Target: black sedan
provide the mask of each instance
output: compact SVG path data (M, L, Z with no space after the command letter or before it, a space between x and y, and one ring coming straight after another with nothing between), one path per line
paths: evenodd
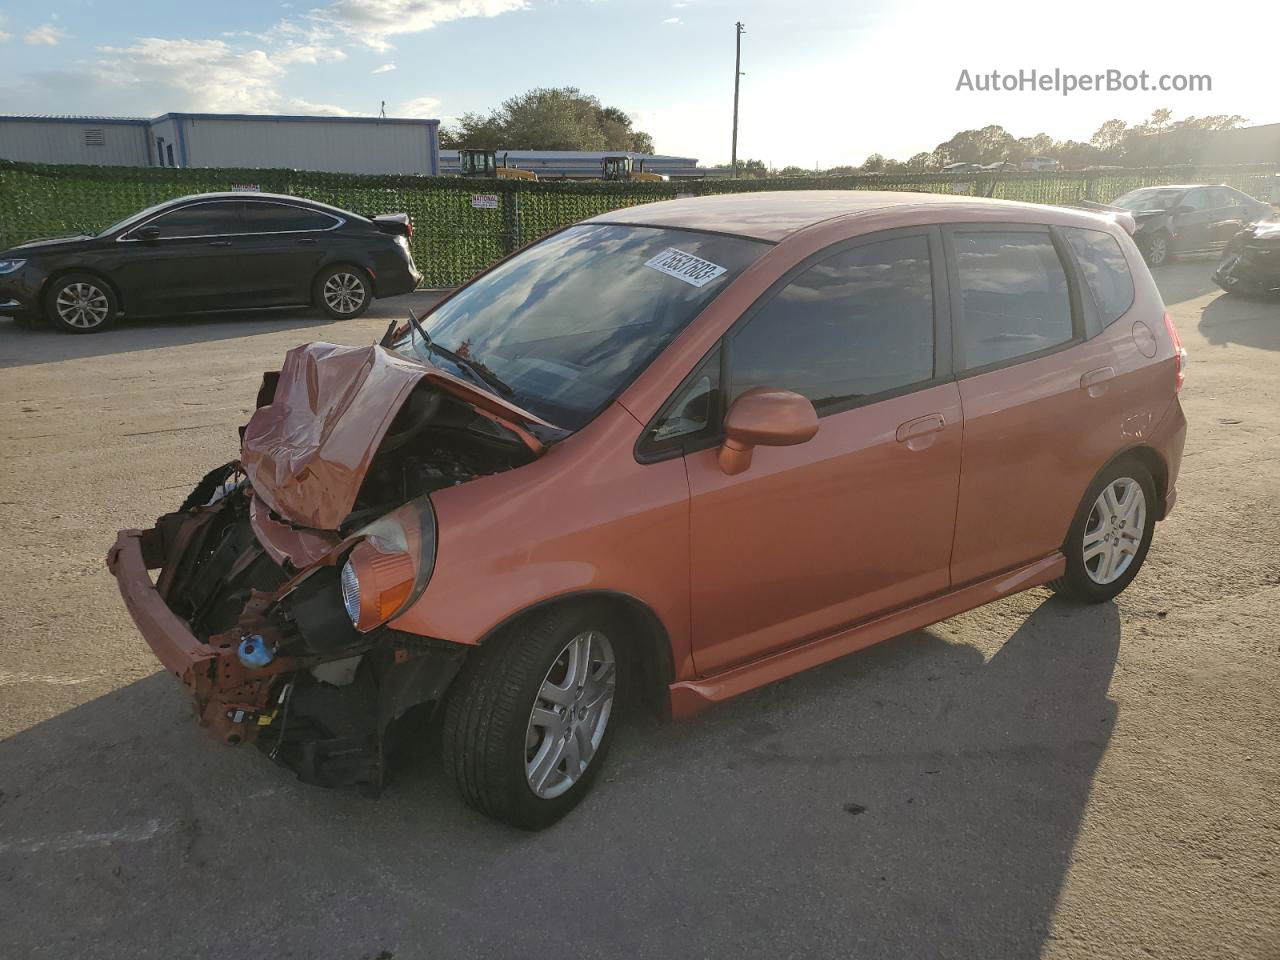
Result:
M354 318L365 311L373 299L411 292L421 279L407 244L413 228L406 214L390 214L371 219L313 201L272 194L216 193L184 197L154 206L110 226L97 235L34 241L0 252L0 312L29 323L43 316L60 329L78 333L98 332L110 326L118 316L160 316L224 309L312 304L335 319Z
M1280 294L1280 222L1269 221L1250 225L1236 235L1229 245L1213 276L1214 281L1227 292L1260 295Z
M1112 201L1110 206L1132 213L1136 223L1135 240L1148 263L1153 266L1162 265L1172 254L1221 250L1243 226L1273 214L1270 205L1225 185L1170 185L1136 189Z

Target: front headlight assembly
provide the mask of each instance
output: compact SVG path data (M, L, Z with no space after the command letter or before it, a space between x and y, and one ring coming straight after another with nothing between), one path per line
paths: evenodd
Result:
M359 542L352 548L341 571L340 580L344 607L355 628L361 632L367 632L385 623L403 611L419 597L429 581L434 565L436 542L435 517L428 498L423 496L386 515L355 534Z
M0 275L4 275L12 273L21 268L27 261L24 259L6 259L0 261Z

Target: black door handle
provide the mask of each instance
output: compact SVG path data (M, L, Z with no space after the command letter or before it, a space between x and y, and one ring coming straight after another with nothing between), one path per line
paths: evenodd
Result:
M314 238L300 238L295 241L299 244L314 244L318 241Z
M228 241L212 241L207 244L212 247L230 247L232 242Z

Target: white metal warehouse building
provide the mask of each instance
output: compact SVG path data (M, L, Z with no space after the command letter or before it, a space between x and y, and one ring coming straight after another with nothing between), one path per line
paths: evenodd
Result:
M41 163L222 168L274 168L369 174L440 174L439 120L429 119L170 113L155 118L28 116L0 116L0 159Z

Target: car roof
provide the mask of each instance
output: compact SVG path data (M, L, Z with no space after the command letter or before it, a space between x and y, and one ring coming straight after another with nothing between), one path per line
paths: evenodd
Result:
M799 231L822 222L900 209L904 211L931 207L938 222L963 221L980 209L1026 213L1024 217L1008 218L1015 221L1044 222L1045 211L1052 210L1090 224L1106 218L1082 211L1020 202L947 194L854 190L810 190L806 191L756 191L663 201L605 212L585 222L674 228L731 234L769 242L779 242Z
M228 191L194 194L163 201L162 205L175 205L185 202L229 199L242 200L270 200L296 203L336 213L345 217L358 216L350 211L310 199L296 196L245 190L247 191Z

